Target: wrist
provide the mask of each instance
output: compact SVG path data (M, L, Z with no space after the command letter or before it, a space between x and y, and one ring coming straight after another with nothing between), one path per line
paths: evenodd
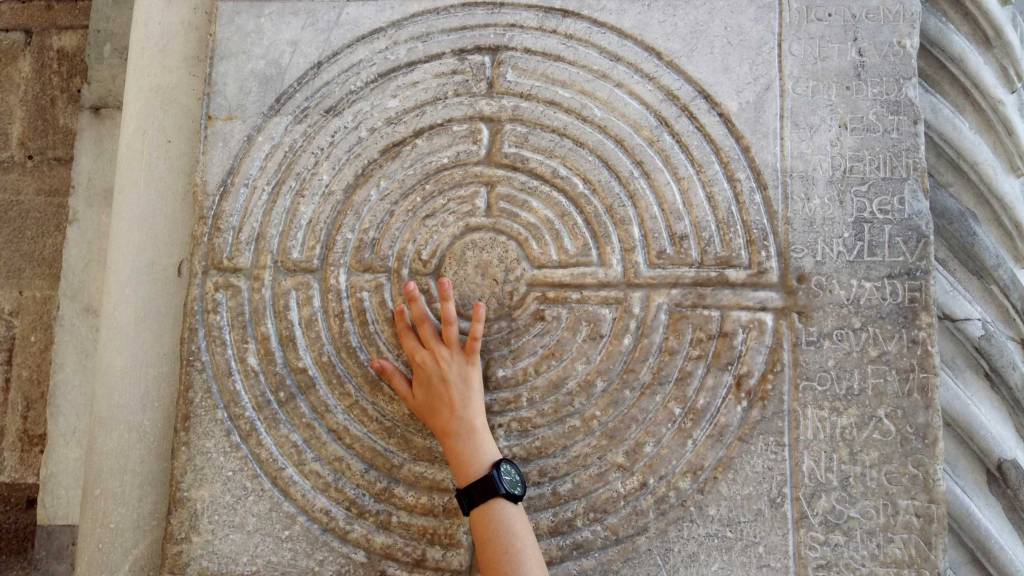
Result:
M487 426L484 424L460 429L453 436L442 441L442 448L457 488L461 488L476 480L488 472L495 461L502 457L492 434Z

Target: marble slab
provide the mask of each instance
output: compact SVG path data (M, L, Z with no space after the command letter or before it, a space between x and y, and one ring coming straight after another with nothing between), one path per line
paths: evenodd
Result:
M184 351L185 364L175 445L173 495L164 550L164 574L464 574L474 572L472 542L452 495L451 479L434 440L366 366L374 355L402 360L389 320L403 280L416 279L434 306L433 279L452 277L463 317L474 299L489 305L485 376L490 422L503 453L521 463L531 487L525 503L553 574L707 574L937 575L945 537L932 298L932 247L915 64L921 6L912 0L822 2L749 0L474 2L433 1L283 2L221 0L213 39Z

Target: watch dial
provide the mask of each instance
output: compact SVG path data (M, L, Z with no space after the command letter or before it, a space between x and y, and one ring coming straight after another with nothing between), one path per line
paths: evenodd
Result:
M518 496L524 494L525 489L523 479L520 473L514 465L508 462L502 462L499 468L499 472L505 486L509 491Z

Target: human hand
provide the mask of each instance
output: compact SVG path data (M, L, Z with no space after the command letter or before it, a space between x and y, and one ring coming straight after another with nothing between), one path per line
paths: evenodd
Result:
M457 487L462 488L486 474L501 455L487 424L480 353L485 319L485 306L481 301L473 304L471 325L465 346L460 341L453 287L449 278L439 278L437 287L440 298L440 335L432 322L416 283L409 280L403 288L406 305L399 304L394 311L395 331L412 371L411 381L395 364L381 358L374 358L370 365L376 374L386 381L404 403L430 430L440 442ZM500 498L494 498L476 507L470 517L470 527L481 573L496 575L548 575L540 548L524 508Z
M458 484L474 480L479 469L500 457L486 421L480 350L485 320L485 305L480 302L474 303L470 329L465 345L461 345L452 282L446 278L440 278L437 285L440 301L441 332L440 336L431 320L421 293L414 281L407 282L403 289L406 305L399 304L394 311L395 328L401 346L412 370L412 381L396 366L384 358L374 358L370 365L376 374L386 381L414 415L424 423L441 444Z

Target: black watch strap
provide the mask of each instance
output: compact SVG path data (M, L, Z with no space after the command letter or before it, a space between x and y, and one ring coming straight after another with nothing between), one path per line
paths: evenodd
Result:
M456 499L463 515L467 517L474 508L496 497L502 497L514 503L519 503L523 501L527 487L521 471L513 461L506 458L502 458L493 463L489 471L483 476L461 489L455 489ZM515 478L511 488L502 479L503 472L508 477L508 473L515 473Z
M456 491L456 498L463 516L468 517L474 508L494 498L503 495L497 480L494 475L493 467L485 475L464 487Z

